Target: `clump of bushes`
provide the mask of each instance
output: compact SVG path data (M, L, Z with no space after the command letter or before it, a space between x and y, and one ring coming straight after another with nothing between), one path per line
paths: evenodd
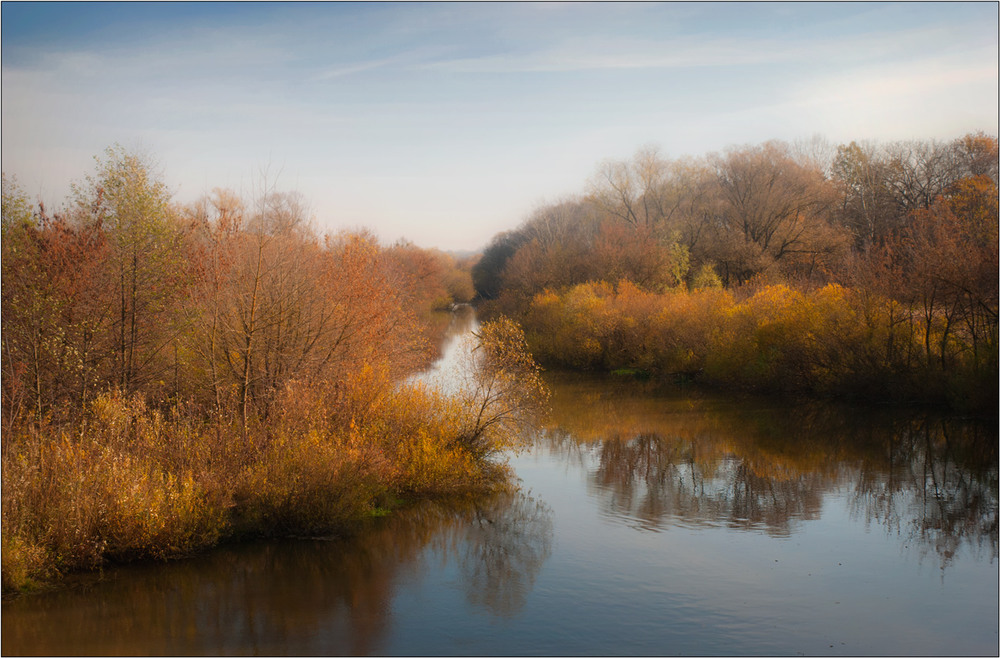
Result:
M605 282L579 284L559 292L547 290L534 296L523 318L532 352L543 362L563 367L608 371L640 371L660 375L681 375L716 385L768 392L800 392L883 401L916 401L946 403L966 410L989 411L996 399L996 344L991 355L940 316L915 313L894 300L831 284L812 290L797 290L783 284L762 286L739 300L733 291L713 287L688 291L681 288L660 293L643 290L625 280L614 286Z
M471 272L484 316L499 312L523 321L533 350L544 360L564 367L671 376L684 382L693 379L742 388L947 404L957 409L996 413L998 370L998 207L997 139L978 132L947 142L915 142L880 145L841 144L830 162L780 141L737 147L701 158L666 159L655 147L643 147L629 160L601 162L583 194L538 208L519 228L496 236Z
M515 425L536 409L512 390L496 395L509 381L530 381L537 368L523 350L523 338L511 322L487 325L477 377L495 394L474 407L468 403L483 391L448 396L418 383L397 384L388 367L365 366L337 381L292 382L277 396L269 422L242 423L238 413L208 414L192 404L177 403L165 411L149 406L141 395L100 394L76 423L20 425L5 434L3 445L3 590L27 590L68 572L137 559L164 559L188 554L230 538L279 535L312 535L334 532L363 517L382 513L400 500L422 497L481 493L504 485L507 470L488 457L513 445ZM515 333L495 337L498 327Z

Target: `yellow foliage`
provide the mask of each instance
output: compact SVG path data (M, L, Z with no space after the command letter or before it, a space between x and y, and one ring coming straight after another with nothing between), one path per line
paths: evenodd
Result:
M806 292L784 284L760 285L753 294L739 302L728 289L712 288L650 292L624 280L615 287L603 282L582 284L560 291L547 290L535 296L523 319L533 352L541 361L575 368L684 374L722 385L765 390L809 391L837 395L896 395L921 388L914 365L923 341L932 344L943 334L937 321L927 328L923 319L897 301L834 284ZM949 340L949 358L959 361L970 351L954 329Z
M22 589L47 578L111 561L178 556L213 544L226 536L249 534L314 534L328 532L399 497L448 494L488 488L497 484L498 468L469 451L463 442L469 425L469 408L418 385L397 386L387 367L365 366L336 382L287 384L266 431L256 426L245 432L234 413L232 423L206 418L183 406L164 412L149 408L140 396L99 395L79 425L63 428L45 426L5 432L3 458L3 588Z

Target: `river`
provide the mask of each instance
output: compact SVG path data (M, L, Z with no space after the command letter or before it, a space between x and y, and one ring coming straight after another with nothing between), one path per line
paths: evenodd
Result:
M233 545L184 561L129 566L77 578L66 589L4 601L2 620L3 654L538 655L998 655L998 425L910 410L882 411L823 403L762 400L589 376L549 373L553 411L551 421L511 463L520 479L520 490L468 504L423 504L370 522L349 537ZM446 379L476 321L468 309L456 315L442 361L427 380Z

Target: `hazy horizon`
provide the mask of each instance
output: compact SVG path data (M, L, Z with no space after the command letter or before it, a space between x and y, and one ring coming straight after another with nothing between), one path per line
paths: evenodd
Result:
M321 231L367 226L387 243L404 237L421 246L470 251L483 247L495 233L518 225L537 205L580 192L602 159L628 157L641 145L656 144L665 156L702 155L733 145L822 136L834 144L854 140L951 139L979 129L995 133L998 121L998 9L996 3L486 3L3 3L2 8L2 166L28 194L56 207L93 167L93 158L113 143L145 149L155 158L177 201L189 202L219 186L249 193L258 171L267 168L281 190L298 191L308 201Z

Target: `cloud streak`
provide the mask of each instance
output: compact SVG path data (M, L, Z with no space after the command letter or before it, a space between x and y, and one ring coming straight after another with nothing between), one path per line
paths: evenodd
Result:
M534 73L600 71L630 69L667 69L748 66L811 63L827 65L831 62L849 63L877 59L905 58L927 51L927 45L952 40L953 30L942 27L906 31L820 39L677 36L651 40L601 38L587 39L570 39L560 44L533 51L450 59L424 64L422 68L460 73Z

